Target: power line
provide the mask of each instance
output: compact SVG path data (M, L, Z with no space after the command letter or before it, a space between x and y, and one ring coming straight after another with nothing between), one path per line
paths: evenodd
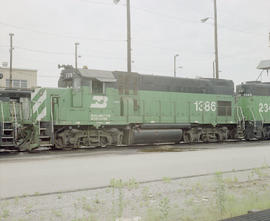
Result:
M80 36L64 35L63 34L53 33L42 31L32 29L19 26L7 23L0 21L0 25L11 27L13 28L31 32L40 34L45 35L43 34L56 37L72 39L78 39L87 40L96 41L119 42L125 42L125 40L115 39L111 39L93 38L88 37L82 36L84 37Z
M16 49L32 52L35 53L47 54L62 55L66 55L70 56L75 54L71 52L56 52L37 49L33 49L17 46L13 47ZM80 52L81 56L86 57L99 58L103 59L116 60L123 60L123 58L118 57L102 56L86 53L81 53ZM10 46L2 45L0 47L8 47Z
M54 52L42 50L31 49L22 47L15 46L17 47L14 48L19 49L32 52L37 53L49 54L62 55L73 55L73 53L59 52Z

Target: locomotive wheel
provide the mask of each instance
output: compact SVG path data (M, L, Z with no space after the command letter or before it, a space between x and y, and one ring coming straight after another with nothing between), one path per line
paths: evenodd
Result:
M183 139L185 143L191 143L191 137L190 133L186 132L184 132Z
M107 138L102 136L101 138L100 136L100 143L101 147L106 147L108 144L109 143Z
M63 138L62 137L58 137L56 140L55 144L55 148L58 149L63 149L64 147Z
M210 141L209 140L207 134L202 134L201 137L202 142L206 143Z

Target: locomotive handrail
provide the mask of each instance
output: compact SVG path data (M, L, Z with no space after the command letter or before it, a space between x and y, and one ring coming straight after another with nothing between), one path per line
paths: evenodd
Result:
M52 133L51 131L52 135L52 141L54 144L54 138L55 140L54 133L54 121L53 116L54 118L53 114L53 110L54 112L53 107L53 97L52 95L50 100L51 102L51 114L50 112L51 116L51 125Z
M252 115L254 124L254 128L256 128L255 120L255 116L251 108L249 106L250 111Z
M259 111L260 116L262 120L262 123L264 123L264 119L261 112Z
M14 127L15 139L17 139L17 119L16 108L14 100L12 103L13 104L14 118L15 124L14 122Z
M239 114L238 108L239 108L237 105L236 110L238 121L241 121Z
M37 113L36 122L34 123L38 122L38 132L40 136L40 120L38 120L39 112L38 108L39 109L38 107L37 109ZM39 101L35 101L37 102L32 102L35 104Z
M242 108L243 107L239 106L241 112L243 124L243 128L245 128L245 119Z
M2 123L2 133L3 135L4 127L4 115L3 108L3 104L1 101L1 109Z

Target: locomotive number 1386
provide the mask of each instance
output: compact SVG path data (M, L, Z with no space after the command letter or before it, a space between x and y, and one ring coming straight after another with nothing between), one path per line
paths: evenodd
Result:
M209 101L197 101L193 104L195 104L195 107L196 111L204 111L208 112L209 111L214 111L212 112L216 111L216 102L212 101L213 102Z

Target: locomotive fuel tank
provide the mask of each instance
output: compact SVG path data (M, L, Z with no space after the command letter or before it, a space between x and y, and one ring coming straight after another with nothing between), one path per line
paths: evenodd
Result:
M182 138L182 133L183 133L181 129L141 129L137 130L134 130L133 136L133 140L132 144L144 144L163 143L171 143L180 142L180 141Z

